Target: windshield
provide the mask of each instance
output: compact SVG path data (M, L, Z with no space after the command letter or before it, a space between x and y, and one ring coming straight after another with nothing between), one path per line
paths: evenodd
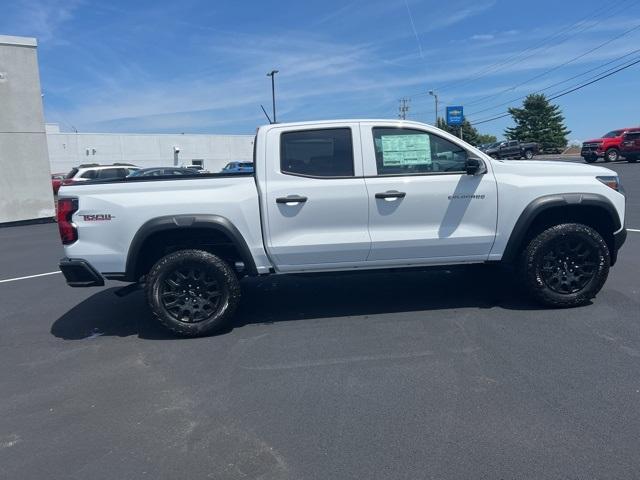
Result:
M621 135L623 131L621 130L615 130L617 131L613 131L609 132L602 137L603 138L613 138L617 137Z

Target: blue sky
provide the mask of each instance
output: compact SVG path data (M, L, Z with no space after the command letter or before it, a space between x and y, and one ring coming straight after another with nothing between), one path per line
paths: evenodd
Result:
M251 133L265 121L260 103L270 112L271 92L266 72L277 67L278 121L332 118L396 118L400 97L411 97L409 119L433 122L435 102L425 92L431 88L439 92L442 105L465 105L465 113L472 122L503 113L507 107L498 105L592 69L592 73L545 91L553 92L567 88L621 62L640 57L640 52L597 70L593 69L640 47L640 0L535 0L442 0L244 1L165 1L13 0L4 4L0 24L0 34L37 36L46 121L59 123L64 130L119 132ZM562 108L573 140L584 140L618 127L640 124L640 64L556 101ZM479 125L480 131L500 136L510 123L509 118Z

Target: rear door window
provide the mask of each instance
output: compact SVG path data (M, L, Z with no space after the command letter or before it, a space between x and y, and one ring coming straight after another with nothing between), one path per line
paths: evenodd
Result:
M351 128L334 128L326 129L308 130L282 133L281 138L280 152L281 172L296 175L322 178L343 177L354 177L354 159Z

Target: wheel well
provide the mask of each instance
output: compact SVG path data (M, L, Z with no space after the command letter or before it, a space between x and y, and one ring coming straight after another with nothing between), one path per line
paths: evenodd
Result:
M547 208L539 213L530 224L517 250L521 251L524 246L534 237L551 226L566 223L578 223L586 225L597 231L603 238L612 254L615 250L614 245L614 238L613 234L616 228L614 220L605 208L594 205L566 205Z
M195 228L180 228L164 230L150 234L139 247L131 277L136 280L147 274L153 265L161 258L170 253L180 250L193 248L207 251L218 256L234 267L235 263L245 261L238 247L232 238L223 231L207 228Z

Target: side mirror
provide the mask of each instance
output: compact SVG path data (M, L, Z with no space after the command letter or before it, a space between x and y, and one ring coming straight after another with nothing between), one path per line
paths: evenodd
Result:
M469 175L475 175L479 173L482 173L484 165L482 161L478 158L474 157L468 157L465 164L466 174Z

